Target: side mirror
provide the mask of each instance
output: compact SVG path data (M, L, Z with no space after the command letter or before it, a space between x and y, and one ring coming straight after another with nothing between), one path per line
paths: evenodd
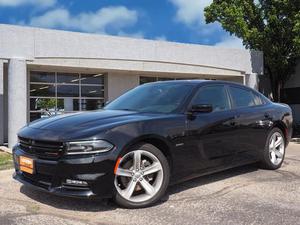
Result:
M195 113L209 113L213 111L213 106L210 104L200 104L196 105L192 105L191 110L190 108L190 112Z

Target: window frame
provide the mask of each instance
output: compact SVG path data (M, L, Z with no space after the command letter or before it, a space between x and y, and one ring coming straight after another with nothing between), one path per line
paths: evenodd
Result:
M202 88L210 87L213 86L213 87L218 86L222 86L224 88L225 94L226 100L227 98L229 108L225 110L217 111L213 111L209 113L219 113L228 112L234 110L232 104L229 94L228 85L226 84L219 83L217 84L205 84L198 87L192 95L191 99L190 99L188 104L187 105L186 112L187 112L191 109L193 102L193 101L196 97L199 91L201 91Z

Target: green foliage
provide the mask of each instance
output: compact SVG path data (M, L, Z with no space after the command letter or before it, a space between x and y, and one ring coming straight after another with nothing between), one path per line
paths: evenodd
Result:
M264 55L266 74L268 74L272 83L273 95L275 100L280 100L280 89L289 78L294 71L296 61L300 56L300 0L213 0L212 4L205 8L206 23L219 22L225 30L242 39L245 46L250 49L263 51Z
M55 108L56 104L56 99L38 99L37 104L38 108L43 109L48 109Z
M13 167L13 164L12 155L7 153L1 152L0 153L0 170L9 169Z

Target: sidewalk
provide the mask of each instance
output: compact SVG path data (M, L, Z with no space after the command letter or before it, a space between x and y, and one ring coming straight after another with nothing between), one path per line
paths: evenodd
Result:
M12 152L12 150L11 149L4 146L0 146L0 151L6 152L11 154Z

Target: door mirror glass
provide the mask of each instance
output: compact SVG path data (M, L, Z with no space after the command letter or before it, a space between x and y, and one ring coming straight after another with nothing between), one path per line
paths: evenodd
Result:
M189 110L193 113L209 113L213 111L213 106L210 104L199 104L197 105L192 105L191 110Z

